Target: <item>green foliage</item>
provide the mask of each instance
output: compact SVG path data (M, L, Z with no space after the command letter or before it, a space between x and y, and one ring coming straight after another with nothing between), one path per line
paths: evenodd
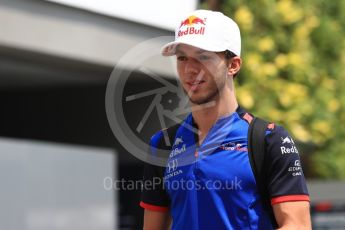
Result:
M242 53L243 65L240 75L236 78L238 82L237 95L240 103L255 114L278 123L286 127L301 144L305 146L313 146L312 154L307 155L309 166L309 176L313 177L345 179L345 76L345 1L341 0L259 0L255 1L243 0L228 0L223 2L223 12L235 20L240 25L242 36Z

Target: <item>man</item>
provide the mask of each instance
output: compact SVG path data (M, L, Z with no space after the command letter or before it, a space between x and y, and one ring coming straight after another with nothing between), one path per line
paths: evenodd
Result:
M144 182L160 178L162 182L152 189L144 187L140 205L144 208L144 230L168 229L172 220L172 229L273 229L277 223L279 229L311 229L309 209L309 198L297 150L292 139L282 127L271 124L267 129L265 139L267 155L267 167L265 173L266 186L274 214L273 219L263 203L249 160L247 145L248 128L252 117L239 107L236 99L233 79L239 72L242 61L240 57L241 47L240 31L236 23L231 19L218 12L197 10L184 18L175 30L175 41L164 46L161 53L165 56L177 55L177 70L181 84L189 98L192 113L178 126L166 167L145 165ZM151 138L151 154L156 155L159 144L164 140L164 131L160 131Z

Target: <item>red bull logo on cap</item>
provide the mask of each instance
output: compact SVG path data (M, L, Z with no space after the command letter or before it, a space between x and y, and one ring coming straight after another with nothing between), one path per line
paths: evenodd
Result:
M198 24L207 25L205 24L206 18L204 19L199 18L193 15L189 17L188 18L181 22L180 29L183 26L190 26L194 24Z
M193 15L182 21L179 28L180 28L179 32L178 33L178 37L184 36L185 35L198 34L203 35L205 31L206 19L207 18L202 19ZM187 26L187 29L183 30L181 30L182 27L184 27ZM200 28L195 28L198 27Z

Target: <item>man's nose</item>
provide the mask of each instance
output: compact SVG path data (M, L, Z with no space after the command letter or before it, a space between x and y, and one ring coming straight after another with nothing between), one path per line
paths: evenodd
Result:
M193 58L189 58L189 60L187 60L187 62L185 66L185 73L188 74L198 74L200 69L200 64L197 60Z

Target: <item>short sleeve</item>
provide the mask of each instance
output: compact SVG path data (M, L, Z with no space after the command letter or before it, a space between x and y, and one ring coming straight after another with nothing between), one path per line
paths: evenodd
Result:
M275 126L266 136L266 145L268 153L265 163L267 167L267 171L266 174L268 191L271 198L271 205L289 201L310 201L305 179L302 168L299 152L294 141L285 129L280 126Z
M161 211L165 212L169 210L170 200L168 195L164 187L163 176L165 168L147 163L146 163L144 167L143 178L141 198L140 206L146 209L154 211ZM152 152L154 152L158 143L160 139L159 133L151 138L150 146L150 154L156 154Z

